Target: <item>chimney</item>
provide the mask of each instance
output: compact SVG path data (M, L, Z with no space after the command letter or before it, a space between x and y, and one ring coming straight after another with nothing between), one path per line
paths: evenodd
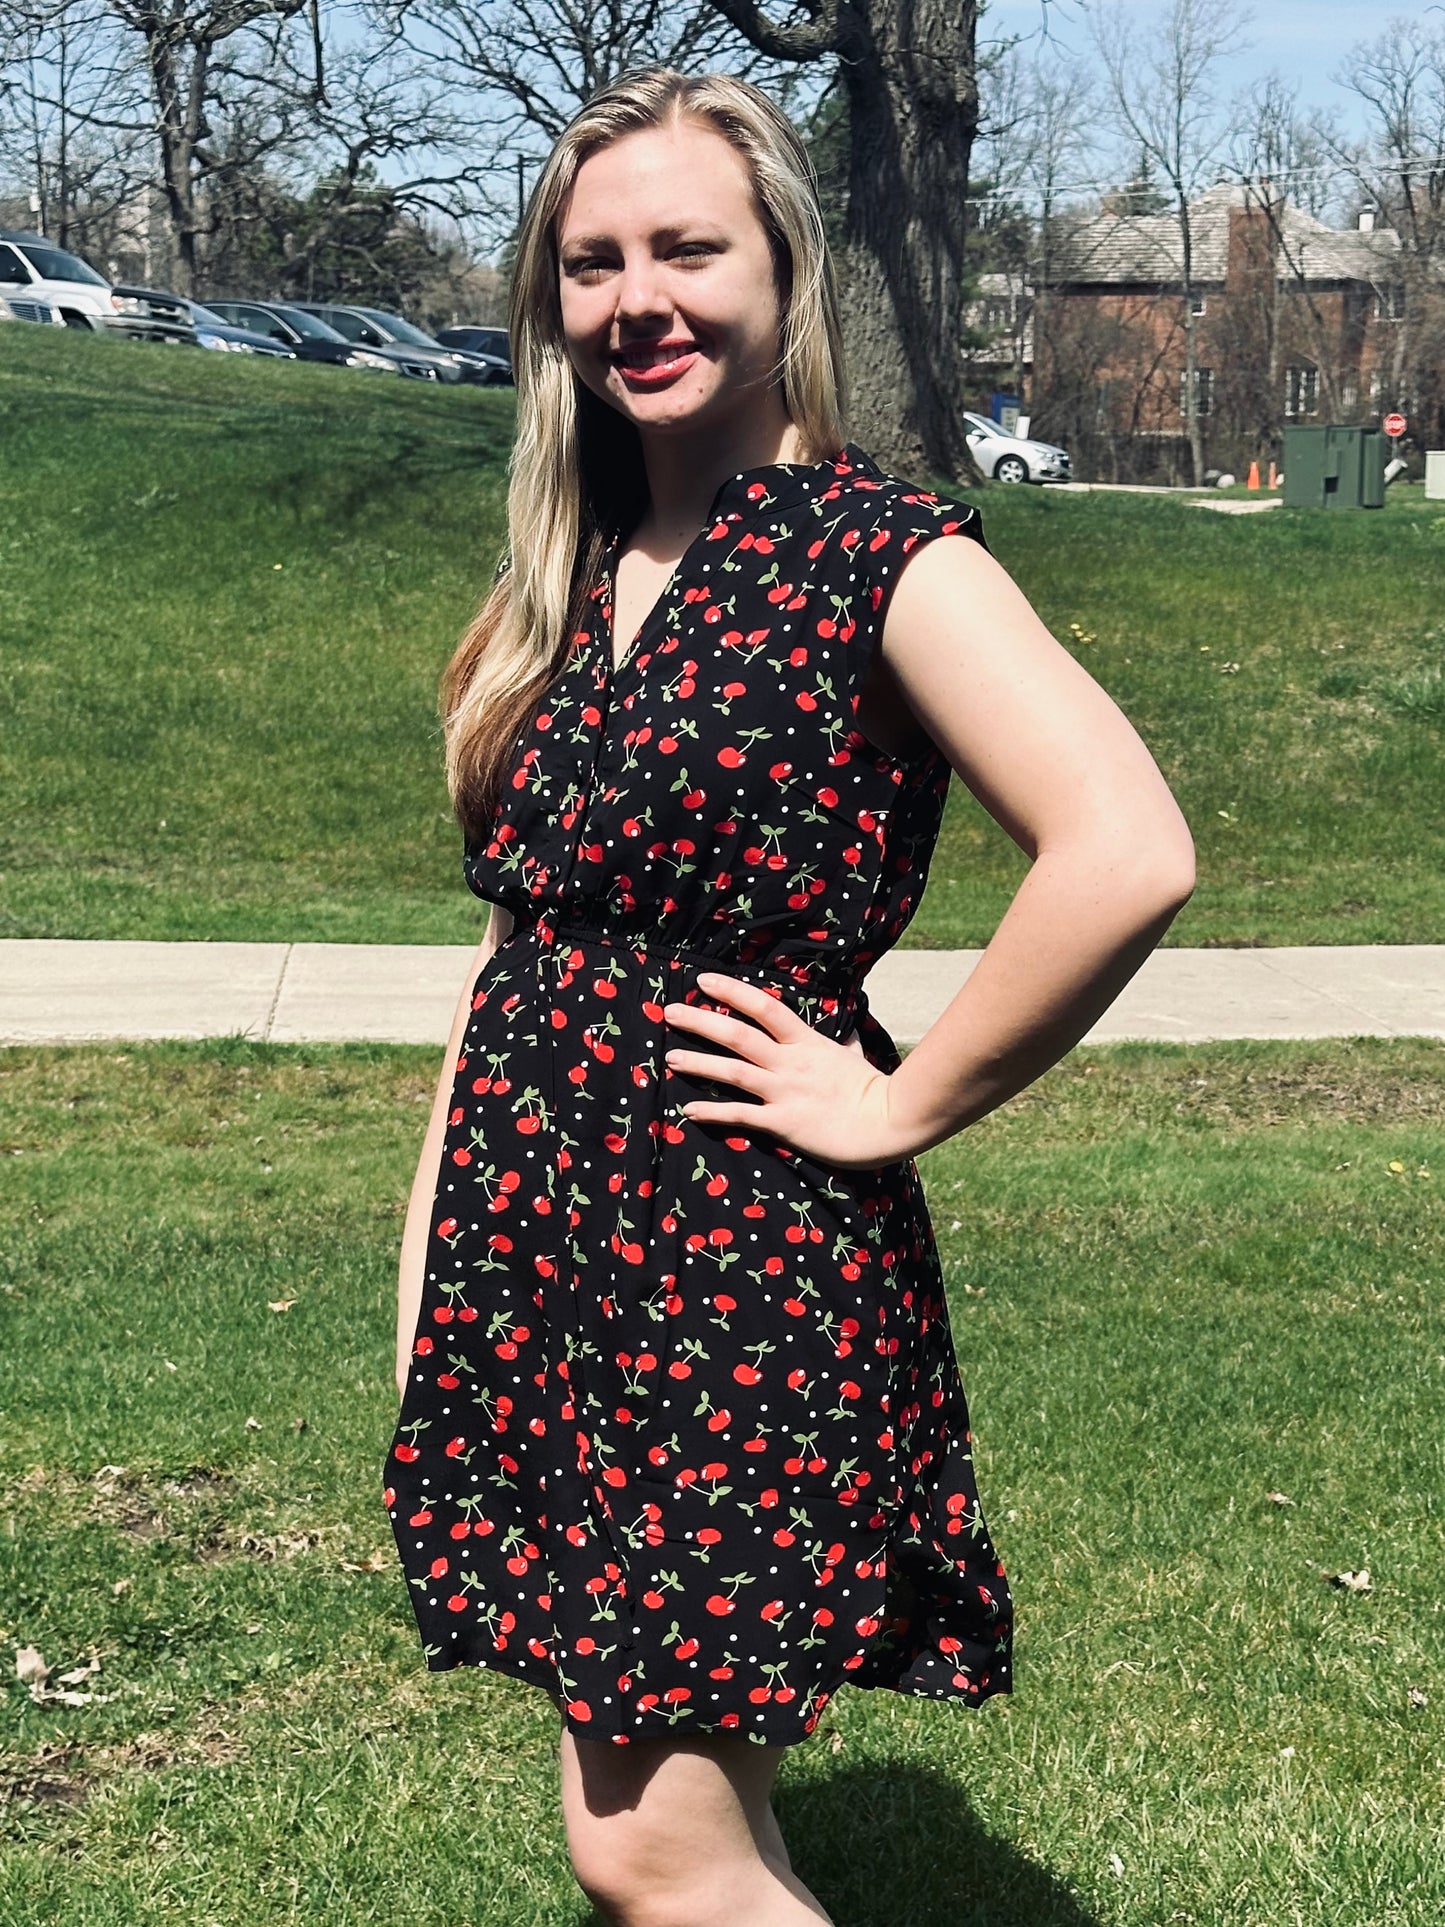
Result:
M1360 212L1358 216L1358 231L1363 232L1373 232L1375 225L1375 210L1367 209Z

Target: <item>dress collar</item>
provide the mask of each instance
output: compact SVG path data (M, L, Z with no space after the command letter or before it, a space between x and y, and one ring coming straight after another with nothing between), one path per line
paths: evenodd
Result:
M790 509L828 494L858 475L875 485L883 475L877 464L857 445L847 441L836 455L817 463L779 462L754 466L727 477L718 486L701 526L702 534L724 517L745 515L764 509ZM604 555L609 572L630 531L615 530L604 539Z
M745 469L724 480L716 492L707 517L709 523L730 512L745 513L761 504L771 507L793 507L822 495L858 472L874 478L880 472L862 449L848 441L837 454L818 463L776 462Z

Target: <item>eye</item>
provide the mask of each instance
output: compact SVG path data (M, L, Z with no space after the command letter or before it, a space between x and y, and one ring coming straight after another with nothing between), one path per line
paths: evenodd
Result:
M579 257L564 263L564 270L569 278L584 279L605 272L609 264L600 257Z
M712 244L700 242L683 243L673 253L684 261L700 262L710 258L716 251Z

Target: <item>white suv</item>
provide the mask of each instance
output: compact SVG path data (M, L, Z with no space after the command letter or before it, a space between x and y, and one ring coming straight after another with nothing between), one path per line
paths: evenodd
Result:
M66 325L106 330L117 316L110 299L110 284L83 261L34 233L0 229L0 293L9 301L26 300L48 304Z

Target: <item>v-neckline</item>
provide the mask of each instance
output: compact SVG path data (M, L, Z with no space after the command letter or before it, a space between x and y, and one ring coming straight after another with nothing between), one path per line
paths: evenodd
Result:
M619 661L615 656L616 628L617 567L620 556L621 537L608 544L604 562L605 595L601 604L607 618L601 625L603 636L603 654L611 682L631 664L638 654L645 634L658 612L673 594L683 574L685 564L699 543L708 537L717 517L711 512L702 527L689 542L654 600L645 613L625 653ZM714 509L722 491L721 487L714 498Z
M616 572L622 545L627 537L614 536L605 547L602 565L603 594L600 606L607 616L597 624L601 639L601 658L609 688L639 658L648 629L676 591L694 551L710 537L726 495L736 487L782 471L785 476L808 474L816 477L846 460L851 466L861 452L847 442L836 455L815 463L779 462L758 465L726 477L717 487L705 519L678 559L657 597L647 610L620 662L615 657Z

